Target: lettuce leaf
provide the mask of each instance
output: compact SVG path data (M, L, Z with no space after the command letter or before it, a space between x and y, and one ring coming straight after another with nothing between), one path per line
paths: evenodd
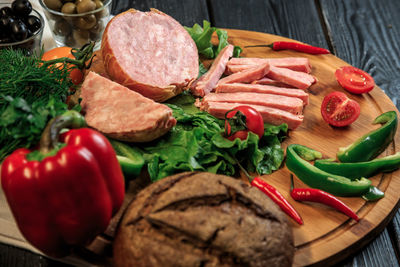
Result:
M183 96L171 101L177 104L187 103L181 107L173 104L166 104L173 110L173 114L177 121L177 125L167 134L161 138L140 147L145 151L145 158L148 165L148 170L152 181L156 181L170 175L184 171L204 171L232 176L236 175L238 170L236 162L236 158L246 168L251 172L256 172L260 174L268 174L276 170L281 166L284 156L281 146L281 142L286 135L288 129L286 123L279 126L266 125L264 136L260 140L256 134L249 133L248 138L242 141L238 139L231 141L223 137L224 127L224 121L216 118L205 112L195 111L188 106L190 96Z

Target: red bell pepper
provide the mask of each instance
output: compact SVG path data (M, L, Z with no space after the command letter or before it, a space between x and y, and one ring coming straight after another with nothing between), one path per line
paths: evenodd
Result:
M124 196L124 182L123 175L112 146L103 135L94 130L86 128L69 130L59 138L60 129L70 126L77 128L84 126L84 119L78 112L71 111L58 117L48 125L43 134L40 143L40 149L33 152L27 149L18 149L5 159L1 168L1 184L14 217L21 232L30 243L46 254L57 257L68 255L75 246L82 246L86 245L107 228L113 214L117 212L122 204Z

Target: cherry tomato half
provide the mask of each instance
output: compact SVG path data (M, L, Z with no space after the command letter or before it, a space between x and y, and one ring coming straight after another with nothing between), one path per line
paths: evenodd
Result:
M344 93L337 91L331 93L324 97L321 107L321 113L324 120L331 125L338 127L346 126L352 123L359 117L360 111L360 107L358 102L347 97Z
M244 140L246 139L249 131L250 131L258 135L261 140L264 133L264 126L263 119L260 113L255 109L248 106L238 106L232 110L227 112L226 116L225 125L225 133L228 139L232 141L237 138ZM238 130L232 134L232 127L231 123L234 121L235 125L239 125L243 124L237 120L243 119L236 115L242 113L246 119L242 122L246 125L242 125L244 129Z
M74 59L74 57L71 52L71 47L56 47L44 53L42 57L42 60L46 61L60 58L64 57L68 57L69 58ZM82 71L76 68L72 69L69 76L72 81L75 85L80 84L83 80L84 75Z
M355 94L359 94L366 93L370 91L374 88L375 84L374 79L367 73L360 69L356 68L352 66L345 66L336 70L335 74L336 78L340 85L348 91Z

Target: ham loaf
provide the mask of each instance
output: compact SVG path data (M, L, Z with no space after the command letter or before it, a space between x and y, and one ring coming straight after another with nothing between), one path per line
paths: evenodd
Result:
M85 118L88 125L93 128L112 138L123 141L136 142L145 142L153 140L165 134L176 124L176 120L173 118L171 109L165 105L157 103L123 86L93 72L89 72L84 81L81 88L82 109L85 113Z
M102 37L101 50L105 69L111 79L147 97L159 102L164 101L180 93L189 86L192 81L197 78L199 70L198 63L198 53L196 45L185 29L173 18L155 9L145 12L130 9L114 17L108 24Z

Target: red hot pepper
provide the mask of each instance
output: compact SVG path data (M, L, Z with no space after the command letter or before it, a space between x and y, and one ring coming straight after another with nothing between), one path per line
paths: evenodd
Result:
M278 190L271 185L267 183L259 177L256 177L251 181L251 185L256 187L264 193L269 197L287 214L292 218L299 224L302 225L303 223L302 219L298 213L294 208L283 196Z
M74 246L86 245L107 228L112 216L121 207L124 196L124 184L123 175L112 146L104 136L96 131L86 128L70 130L62 136L61 140L64 144L58 143L60 129L70 126L75 127L82 127L84 120L78 112L69 112L51 122L45 130L40 143L40 150L33 152L27 149L18 149L5 159L1 168L1 184L14 217L21 232L30 243L43 252L52 256L58 257L68 255Z
M294 42L278 41L279 42L274 42L270 44L266 45L262 45L246 46L246 48L249 47L269 47L273 49L274 51L285 50L291 50L305 53L317 55L318 54L328 54L331 52L330 51L324 48L312 46L310 45Z
M343 213L358 222L359 218L347 205L340 200L334 196L324 191L318 189L308 188L294 188L293 181L293 175L291 175L291 191L290 193L293 199L297 201L307 201L321 203L331 207Z

